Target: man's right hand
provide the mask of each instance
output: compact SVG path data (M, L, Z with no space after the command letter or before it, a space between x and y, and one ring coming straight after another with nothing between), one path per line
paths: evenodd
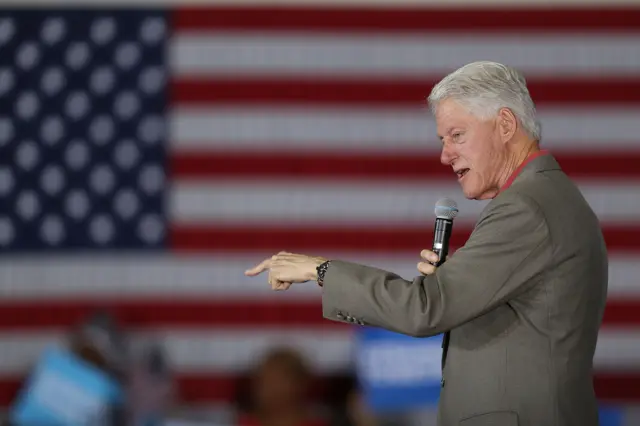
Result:
M439 258L437 254L430 250L424 249L426 250L421 251L420 256L424 260L418 263L417 268L420 273L424 275L430 275L435 272L436 268L432 263L438 262Z

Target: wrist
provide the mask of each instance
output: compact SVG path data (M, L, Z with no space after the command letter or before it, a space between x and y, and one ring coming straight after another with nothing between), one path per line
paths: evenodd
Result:
M323 258L319 257L313 257L312 260L310 267L311 266L308 272L308 279L310 280L317 281L318 277L318 267L327 260Z

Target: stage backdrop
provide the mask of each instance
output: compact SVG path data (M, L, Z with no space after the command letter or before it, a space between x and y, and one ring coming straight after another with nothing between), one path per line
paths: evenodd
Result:
M543 144L578 184L600 218L610 253L610 298L595 358L595 384L601 399L640 401L640 146L637 129L640 115L640 9L521 9L374 8L272 7L266 6L107 10L1 10L0 24L0 402L6 405L42 350L93 308L108 306L139 335L138 343L154 337L165 343L186 401L225 404L234 397L234 379L270 346L283 342L301 348L319 375L332 376L353 367L351 329L322 319L318 287L309 283L282 294L269 291L265 278L245 279L243 270L279 250L345 258L387 268L411 279L421 250L431 245L434 202L443 195L457 199L461 211L454 227L453 245L463 244L485 203L464 200L451 170L439 164L439 142L425 100L434 82L457 67L474 60L498 60L524 70L543 125Z

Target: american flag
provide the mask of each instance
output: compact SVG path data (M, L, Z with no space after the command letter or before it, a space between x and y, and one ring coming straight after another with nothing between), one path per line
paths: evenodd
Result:
M233 398L238 376L272 345L293 344L305 354L320 377L337 376L352 368L352 328L321 319L320 289L307 283L284 293L272 293L265 280L244 278L243 271L274 252L286 250L362 262L413 277L420 250L431 245L434 201L445 195L457 199L461 214L454 227L453 245L462 246L485 203L465 200L450 169L439 164L439 145L425 99L434 83L453 69L475 60L498 60L523 70L543 124L543 144L578 183L601 220L610 253L610 298L595 358L595 386L601 399L640 401L640 95L640 9L506 9L279 7L254 6L128 10L1 10L0 15L0 386L0 403L8 405L22 379L43 348L64 338L64 333L93 309L107 307L133 332L136 341L161 340L178 375L179 392L189 403L226 404Z

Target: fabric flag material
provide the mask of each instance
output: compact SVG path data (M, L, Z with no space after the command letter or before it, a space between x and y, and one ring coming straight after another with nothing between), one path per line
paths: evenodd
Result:
M543 143L582 189L601 221L610 254L609 300L595 358L594 382L600 399L615 401L640 401L640 150L637 127L640 110L640 9L562 9L332 8L310 7L232 7L101 10L39 9L3 11L0 20L0 282L0 402L6 406L43 349L62 340L66 331L94 308L110 308L133 332L137 345L151 339L165 344L184 400L225 405L235 396L237 378L274 344L293 344L307 357L320 377L331 377L353 369L353 340L350 328L322 319L319 288L302 284L285 293L273 293L262 278L246 279L242 271L275 252L286 250L363 262L413 278L420 251L431 244L434 202L443 195L456 199L460 207L451 244L462 246L485 203L464 200L451 170L439 164L439 142L425 100L434 82L461 65L476 60L496 60L515 66L525 73L543 125Z

